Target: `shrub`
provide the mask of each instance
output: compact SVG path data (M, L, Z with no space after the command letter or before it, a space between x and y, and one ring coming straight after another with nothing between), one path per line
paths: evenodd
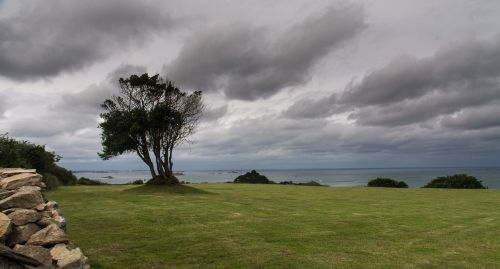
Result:
M311 186L324 186L319 183L313 180L310 181L305 183L299 183L296 185Z
M144 183L144 181L140 179L136 180L135 179L132 183L131 181L131 184L136 185L140 185Z
M177 183L179 183L178 179L174 176L170 176L165 179L164 177L158 175L154 178L151 179L146 182L147 185L177 185Z
M60 184L59 180L53 175L49 173L46 173L42 175L42 181L45 183L47 191L48 190L55 190Z
M465 174L454 174L456 175L435 178L430 182L425 185L424 188L444 188L465 189L485 189L480 180L472 176L469 176Z
M83 177L80 177L77 182L80 185L106 185L107 183L102 182L98 180L91 179Z
M399 188L408 188L408 186L405 182L401 181L397 181L389 178L377 178L368 182L367 186L370 187L380 187Z
M57 165L54 166L50 168L49 169L49 173L57 177L60 182L64 185L75 185L77 182L77 177L70 171L64 168Z
M51 183L54 187L60 183L66 185L72 185L76 184L77 179L71 172L55 164L62 158L53 152L47 151L44 146L31 143L27 141L19 141L8 137L7 134L0 134L0 167L17 167L29 169L36 169L38 173L46 176L45 182L48 188ZM56 177L59 183L55 184L53 177Z
M252 172L247 172L246 174L238 176L234 181L234 183L244 183L263 184L270 184L275 183L271 181L265 176L260 174L254 170L250 171Z

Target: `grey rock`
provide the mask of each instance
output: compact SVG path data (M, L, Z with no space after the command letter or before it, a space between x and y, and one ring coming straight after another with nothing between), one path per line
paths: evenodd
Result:
M33 208L42 203L44 203L44 199L39 191L22 191L14 194L7 198L0 200L0 210L3 210L11 208L24 208L29 209Z
M50 250L41 246L29 245L21 245L17 244L13 249L15 251L24 255L32 258L43 264L47 265L51 265L52 263L52 258L50 252Z
M31 236L41 230L36 224L30 223L29 224L21 226L15 226L12 232L8 238L7 241L7 245L12 246L16 245L17 244L23 244L27 242L29 240Z
M12 223L8 216L2 213L0 213L0 242L4 242L9 235L12 231Z
M20 173L22 174L18 174L2 179L0 182L0 187L4 189L10 190L14 190L23 186L40 186L41 182L41 175L37 174L29 173Z
M0 189L0 200L2 200L16 193L16 191L10 190L6 190Z
M4 269L7 268L11 269L12 268L25 268L25 266L32 266L37 267L42 265L41 263L34 259L30 257L24 255L5 246L0 244L0 268Z
M13 212L8 215L8 216L15 225L20 226L29 223L37 222L41 218L41 214L39 214L36 210L28 209L18 209Z
M87 261L87 257L85 257L79 248L74 249L70 249L64 244L58 244L49 251L53 260L57 261L58 268L69 269L79 269L88 268Z
M27 242L28 245L32 245L51 246L60 243L66 243L69 241L67 236L64 231L55 224L52 224L39 231L32 235Z

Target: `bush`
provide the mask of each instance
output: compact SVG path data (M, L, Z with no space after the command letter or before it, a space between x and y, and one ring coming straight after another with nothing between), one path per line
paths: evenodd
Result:
M98 180L91 179L83 177L80 177L77 181L78 184L81 185L106 185L107 183L102 182Z
M254 170L250 171L252 172L247 172L246 174L238 176L234 181L234 183L243 183L262 184L271 184L275 182L269 180L268 178L263 175L261 175L257 172Z
M49 173L46 173L42 175L42 181L45 183L47 191L48 190L55 190L60 184L59 180L53 175Z
M8 137L7 134L0 134L0 167L4 167L32 169L36 169L38 173L42 174L46 177L45 182L49 189L49 184L55 188L58 184L71 185L76 184L77 179L71 172L55 164L62 158L53 152L46 151L45 146L34 144L27 141L19 141ZM56 184L53 177L57 177L58 183Z
M299 183L296 185L311 186L324 186L319 183L315 181L311 180L311 181L304 183Z
M49 169L49 173L57 177L60 182L64 185L73 185L77 184L77 177L70 171L62 167L56 165L50 168Z
M170 176L166 178L166 179L161 176L156 176L156 177L151 179L146 182L147 185L176 185L180 182L179 181L175 176Z
M144 184L144 181L140 179L136 180L134 180L134 181L130 183L134 185L139 185Z
M311 180L311 181L303 183L295 183L292 181L282 181L278 184L287 185L293 185L310 186L326 186L321 184L315 181Z
M401 181L397 181L389 178L377 178L368 182L367 187L380 187L399 188L408 188L408 186L405 182Z
M482 185L481 181L476 178L472 176L469 176L465 174L454 174L456 175L435 178L430 182L425 185L424 188L443 188L466 189L485 189L486 187Z

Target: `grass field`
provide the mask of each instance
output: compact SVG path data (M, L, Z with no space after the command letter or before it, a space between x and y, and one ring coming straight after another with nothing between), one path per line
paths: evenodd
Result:
M68 222L68 234L89 258L92 268L489 268L500 268L500 190L389 189L377 188L340 188L270 185L196 184L174 188L135 186L93 186L63 187L45 195L50 199L58 202Z

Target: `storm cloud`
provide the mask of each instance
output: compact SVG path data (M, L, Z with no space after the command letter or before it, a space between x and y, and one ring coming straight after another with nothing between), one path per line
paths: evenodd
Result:
M74 71L106 58L117 49L123 49L132 44L140 44L146 39L150 38L154 32L168 30L173 23L170 17L165 13L163 8L157 8L155 2L149 1L124 1L120 0L102 1L95 0L83 1L49 0L51 1L37 1L32 5L23 6L17 13L0 19L0 75L16 80L28 80L52 77L64 71Z
M181 145L175 152L175 169L221 169L373 167L446 166L498 166L500 159L500 39L500 2L487 0L402 1L398 0L371 1L357 0L355 4L328 0L246 1L148 0L144 1L116 0L107 1L45 0L17 1L0 1L0 133L42 144L64 157L61 164L70 169L145 169L140 159L129 154L107 163L100 160L96 153L101 150L99 123L100 103L118 91L117 78L146 72L162 74L186 91L202 90L206 110L191 144Z
M305 84L311 77L310 70L319 59L343 44L365 28L364 15L362 8L352 5L341 5L337 7L330 7L320 13L312 15L302 22L296 24L280 34L276 34L265 28L254 28L242 25L218 27L198 33L186 42L176 59L164 69L167 76L179 83L193 88L211 91L222 90L227 98L232 99L252 100L269 97L286 87Z
M25 123L30 122L30 124L17 124L11 128L11 133L16 136L25 137L48 137L55 136L59 134L73 134L86 129L90 129L94 131L98 124L99 116L101 110L100 106L105 99L109 98L118 93L119 86L118 82L118 78L123 77L127 77L133 74L141 74L146 72L145 67L128 65L123 65L110 72L105 80L97 84L90 85L81 91L62 95L59 101L52 105L47 105L43 112L36 115L20 118L19 121Z
M2 118L3 117L5 112L7 108L7 101L5 96L1 95L0 96L0 118Z
M403 55L395 59L385 66L370 73L363 77L360 82L352 82L347 85L343 93L339 97L335 94L318 100L312 100L306 99L297 101L284 112L284 116L299 118L311 118L329 116L336 113L350 111L349 119L355 120L357 124L364 125L387 126L396 126L421 123L444 116L459 112L465 109L489 104L500 99L500 35L487 39L475 39L457 42L441 48L432 56L420 59ZM477 124L462 122L474 120L477 116L462 117L444 120L445 125L475 126ZM496 121L489 121L490 125Z

